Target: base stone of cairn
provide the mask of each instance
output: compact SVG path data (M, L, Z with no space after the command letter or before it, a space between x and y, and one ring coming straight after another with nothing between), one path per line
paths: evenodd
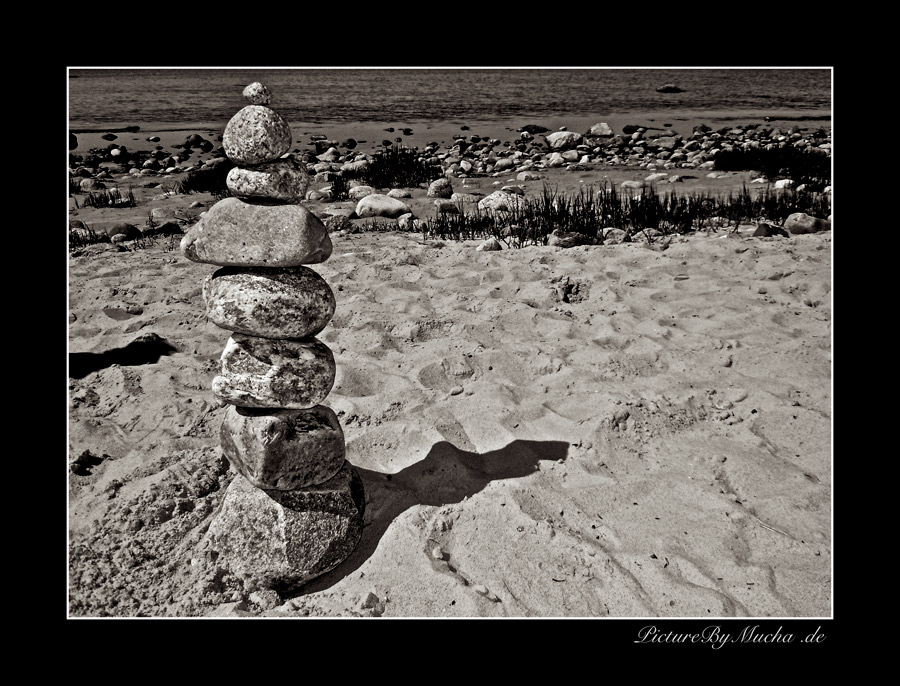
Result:
M238 112L227 125L222 139L226 155L238 166L230 172L226 182L233 196L219 201L209 209L182 239L181 250L187 259L221 267L204 280L202 291L209 321L232 333L222 353L220 373L212 380L212 393L228 407L220 432L221 451L238 473L226 491L221 508L207 530L206 542L231 571L253 587L290 590L336 567L353 551L361 537L365 504L363 483L354 467L345 458L344 434L333 410L321 404L332 389L336 373L334 357L329 347L314 337L329 323L335 311L335 296L325 280L304 265L322 263L332 255L332 244L326 228L316 216L299 204L310 181L304 166L287 154L292 141L288 123L268 106L271 96L266 86L254 82L243 91L250 104Z
M228 487L219 513L210 526L207 535L213 549L228 560L231 571L237 576L259 587L288 591L336 567L353 551L361 535L365 505L365 497L361 478L349 463L345 462L337 474L324 483L289 491L258 489L245 479L237 477Z

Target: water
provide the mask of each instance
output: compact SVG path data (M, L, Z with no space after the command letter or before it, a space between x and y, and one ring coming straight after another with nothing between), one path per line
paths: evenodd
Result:
M603 117L611 113L654 112L662 114L723 112L761 117L770 114L817 117L831 114L831 69L362 69L139 69L70 69L69 74L69 123L71 128L168 122L192 127L211 123L221 126L246 103L240 94L246 84L259 80L273 92L273 106L290 122L428 121L509 119L550 116ZM656 88L670 82L684 90L680 93L657 93Z

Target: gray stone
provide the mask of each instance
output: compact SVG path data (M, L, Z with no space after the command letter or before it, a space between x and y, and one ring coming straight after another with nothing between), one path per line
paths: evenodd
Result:
M287 203L298 203L303 199L311 181L304 165L293 158L287 158L250 167L235 167L230 170L226 179L227 185L233 196L247 198L264 198Z
M332 290L322 277L311 269L300 266L287 268L257 268L223 267L205 278L202 289L208 318L216 325L228 330L253 336L281 339L298 339L315 336L323 330L334 314L335 300Z
M306 410L280 409L276 410L258 409L229 406L221 426L220 435L222 452L229 461L251 484L261 489L290 490L322 483L332 478L344 464L345 454L344 434L334 411L322 404Z
M555 150L561 150L574 147L581 143L583 139L582 135L578 133L570 131L557 131L545 137L550 149Z
M432 198L450 198L453 193L452 183L445 177L441 177L432 182L427 189L426 196Z
M365 218L379 216L392 218L396 218L403 214L411 212L410 208L402 201L380 194L370 194L359 200L355 211L359 218Z
M589 236L576 232L563 232L556 229L548 237L548 245L563 248L568 248L581 245L589 245L593 242Z
M332 244L326 228L317 217L301 205L273 205L249 203L237 198L229 197L214 204L181 240L181 251L191 261L227 266L283 267L321 263L331 256Z
M212 380L212 390L215 396L224 402L245 407L267 408L308 409L320 404L327 396L334 385L336 370L333 354L327 346L314 338L299 340L280 340L255 337L234 333L227 342L221 356L221 372Z
M272 109L263 105L248 105L237 112L227 124L223 133L222 144L228 158L238 165L256 165L274 161L289 151L292 141L292 135L288 124L284 118Z
M768 237L777 235L782 236L788 236L789 234L783 229L781 227L773 226L765 222L759 222L756 229L752 235L755 237Z
M219 513L210 525L207 536L211 548L219 554L218 561L225 564L233 574L243 580L245 587L268 588L282 592L294 589L306 582L334 568L350 555L361 538L365 505L365 494L362 481L353 466L346 462L340 471L331 479L323 484L289 491L265 490L257 488L241 476L237 476L228 487Z
M519 207L525 202L524 197L507 191L498 190L483 198L479 201L478 206L480 210L503 211L510 211Z
M791 235L813 233L827 231L831 229L831 224L829 221L811 216L805 213L795 213L788 216L784 223L784 229L788 231Z
M271 94L266 86L259 82L253 82L244 88L242 95L246 99L252 104L257 105L268 105L271 100Z
M614 132L611 128L607 123L602 122L594 125L590 128L589 135L597 137L610 137L614 136Z
M142 233L138 227L130 223L118 221L107 221L105 222L97 222L91 225L91 229L97 234L105 235L111 237L121 234L125 234L127 241L141 237Z
M627 234L625 230L617 228L605 228L603 235L603 244L619 244L623 242Z

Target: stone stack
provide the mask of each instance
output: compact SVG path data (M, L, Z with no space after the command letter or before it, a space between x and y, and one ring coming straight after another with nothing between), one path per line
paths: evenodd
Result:
M232 196L217 202L183 238L180 249L188 259L221 267L205 279L202 290L209 320L232 333L221 356L221 371L212 382L213 394L228 408L221 427L221 450L238 472L207 535L212 549L227 561L231 571L255 587L289 590L335 567L353 551L361 535L365 499L362 480L345 458L344 433L333 410L321 404L333 387L336 371L332 350L315 338L333 317L336 302L330 286L307 265L325 262L333 248L326 227L300 203L310 182L304 165L287 154L293 139L287 122L269 106L268 88L256 82L242 92L250 104L239 111L227 125L222 138L226 155L237 165L228 173L227 184Z

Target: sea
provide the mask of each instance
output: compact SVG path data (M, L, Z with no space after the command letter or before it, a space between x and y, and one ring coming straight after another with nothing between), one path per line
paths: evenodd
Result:
M545 117L585 117L646 112L694 114L725 112L740 116L824 119L832 115L832 68L413 68L74 68L68 68L68 116L70 129L167 123L183 126L223 125L246 103L241 90L252 81L263 81L273 94L272 105L289 121L328 123L341 122L482 120ZM667 83L676 86L680 92L658 92Z

